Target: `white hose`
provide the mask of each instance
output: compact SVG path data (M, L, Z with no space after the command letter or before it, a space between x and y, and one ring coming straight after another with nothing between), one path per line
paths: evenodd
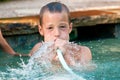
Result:
M59 49L57 49L57 54L61 64L62 64L63 68L71 74L75 76L77 79L82 80L87 80L83 78L74 73L72 70L67 64L64 59L63 54L62 56L62 51Z

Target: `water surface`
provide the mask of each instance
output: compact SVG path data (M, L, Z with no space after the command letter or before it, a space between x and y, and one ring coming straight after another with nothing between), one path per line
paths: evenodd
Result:
M88 46L91 50L93 58L93 60L92 60L96 65L97 67L93 70L87 71L83 71L75 70L75 74L76 73L83 77L87 80L119 80L120 78L120 47L119 42L120 44L120 39L114 38L103 38L105 39L100 39L84 41L77 41L78 44ZM3 80L10 80L12 75L9 75L10 72L10 74L12 73L15 80L25 80L35 79L39 78L38 80L43 76L45 80L50 80L52 78L51 80L57 80L59 79L57 78L64 80L62 79L69 80L75 80L70 78L71 76L67 73L65 72L63 76L63 71L61 75L61 72L55 74L51 72L45 73L46 74L41 73L40 67L37 66L29 72L30 71L26 72L25 69L23 69L23 65L28 63L29 58L25 57L14 57L10 55L6 54L1 50L0 59L0 73L1 71L0 79ZM34 43L31 45L28 46L30 47L19 47L21 46L14 47L16 51L23 53L28 53L32 47ZM12 72L8 71L10 67L10 69L15 69L16 73L14 71ZM25 73L21 74L19 73L17 73L17 71L22 73L22 71ZM50 78L48 79L45 78L49 76L50 76ZM14 74L16 74L18 75L14 77ZM28 75L26 75L23 76L23 74L26 74ZM25 77L24 78L20 78L20 76L22 77ZM26 76L29 78L25 78ZM4 74L1 74L3 73L4 71ZM29 76L28 74L27 73L29 73ZM22 64L22 68L21 66Z

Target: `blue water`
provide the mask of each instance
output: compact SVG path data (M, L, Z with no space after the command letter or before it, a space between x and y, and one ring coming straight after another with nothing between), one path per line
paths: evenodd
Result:
M120 47L119 42L120 44L120 39L114 38L103 38L105 39L100 39L84 41L77 41L78 44L87 46L91 49L93 58L92 63L93 63L96 65L91 67L93 67L92 71L91 69L83 70L79 69L79 67L76 69L74 69L74 72L79 75L83 77L87 80L120 80ZM29 58L27 57L14 57L7 54L6 54L0 50L1 54L0 55L0 80L11 80L9 79L17 80L60 80L74 80L73 76L72 76L68 73L60 68L59 70L56 69L56 71L52 70L53 67L55 69L52 65L52 68L51 65L48 61L48 66L40 66L37 64L36 64L33 66L28 68L28 63L31 64L28 62ZM35 42L28 45L22 46L24 45L14 46L13 46L16 51L22 53L29 53L30 50L37 41L31 40L32 43L32 41ZM24 40L26 40L25 37Z

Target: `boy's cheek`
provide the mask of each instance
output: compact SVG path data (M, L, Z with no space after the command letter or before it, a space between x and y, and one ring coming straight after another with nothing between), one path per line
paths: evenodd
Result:
M45 39L45 41L54 41L54 37L48 34L48 35L44 37Z
M67 34L63 33L65 34L61 35L61 39L65 40L69 40L69 34L65 33Z

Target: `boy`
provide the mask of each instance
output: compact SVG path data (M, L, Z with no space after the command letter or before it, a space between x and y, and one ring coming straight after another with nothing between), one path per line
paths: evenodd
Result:
M92 58L90 49L87 47L74 44L70 44L69 41L69 34L72 30L72 23L70 21L70 14L68 8L63 4L59 2L52 2L42 7L40 13L40 24L38 26L39 32L44 38L44 42L53 42L55 43L51 46L55 48L53 49L56 50L58 48L63 52L64 58L67 64L72 65L73 65L77 62L81 63L82 64L88 63ZM35 51L39 49L40 46L42 46L42 43L40 42L36 44L33 48L30 53L32 55ZM52 61L58 61L57 55L55 54L54 53L54 57L52 57ZM74 57L74 61L73 58L71 61L71 57L72 58ZM52 53L50 54L52 55Z
M14 51L4 38L2 34L1 29L0 30L0 45L5 52L11 55L16 56L21 56L19 55L24 56L30 56L30 54L19 54Z

